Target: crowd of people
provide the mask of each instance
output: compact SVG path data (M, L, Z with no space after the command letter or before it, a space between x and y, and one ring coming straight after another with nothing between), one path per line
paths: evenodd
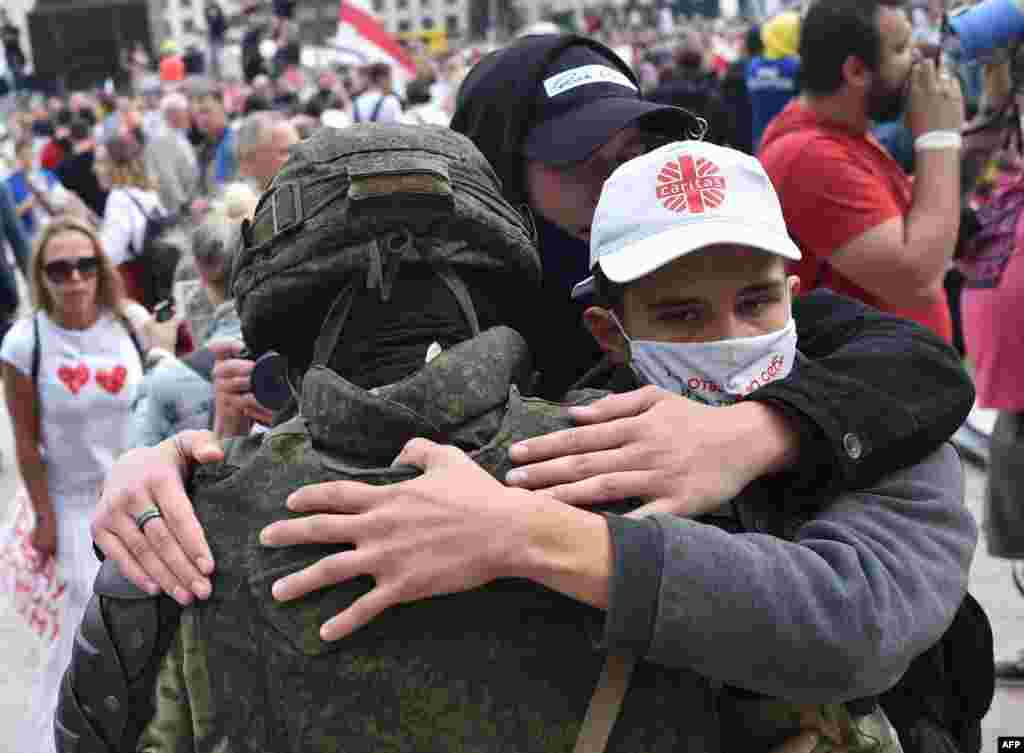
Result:
M82 700L101 674L76 668L75 630L101 631L100 660L125 666L114 640L119 595L171 597L185 614L171 641L132 640L164 653L129 660L146 666L148 718L128 720L132 750L287 748L282 733L321 747L345 737L353 749L455 749L645 750L918 751L945 734L953 751L972 751L978 721L896 705L895 696L941 694L941 681L922 684L919 661L962 623L978 526L964 506L961 462L948 442L975 403L999 410L983 527L992 554L1006 559L1024 596L1024 520L1016 493L1021 454L1017 245L1024 165L1004 144L1018 82L1012 54L980 64L940 56L942 3L909 9L888 0L815 0L757 23L670 18L655 29L624 29L595 18L586 35L530 32L499 47L416 53L418 76L406 82L386 63L304 69L293 3L246 4L239 21L207 2L208 48L192 61L168 43L152 61L142 47L125 54L131 86L48 97L17 92L4 146L9 166L0 195L0 242L11 254L0 266L0 361L19 474L36 520L30 543L42 560L54 557L67 582L58 637L48 645L17 750L50 753L111 722ZM471 189L488 212L513 219L505 254L482 248L457 282L426 264L357 254L352 281L325 269L308 293L337 341L323 353L318 320L253 324L238 287L272 284L333 253L351 229L338 197L385 191L377 162L345 164L380 123L380 153L438 138L436 150L471 149L494 168ZM270 495L275 481L257 473L262 451L304 480L265 508L212 514L203 497L249 472L252 493ZM359 575L373 584L357 598L283 616L289 602L319 604L313 592L342 591ZM233 609L266 613L273 630L221 636ZM225 72L225 33L230 23L245 23L239 80ZM277 550L273 588L250 596L236 578L260 579L266 550ZM1024 682L1024 657L995 664L1003 682ZM272 256L299 260L268 275L245 267ZM97 575L108 583L104 610L87 610ZM303 441L333 459L304 467ZM114 718L141 707L114 693ZM279 703L263 684L280 680L292 688ZM280 715L283 733L256 721ZM450 192L467 190L451 167ZM305 222L321 212L335 225Z

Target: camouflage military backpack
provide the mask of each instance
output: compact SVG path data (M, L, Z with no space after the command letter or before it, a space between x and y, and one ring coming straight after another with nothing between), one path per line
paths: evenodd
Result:
M379 289L385 301L402 262L428 263L442 277L464 309L472 309L457 272L465 268L507 270L511 278L534 286L540 281L540 264L528 210L519 211L503 200L499 178L469 138L443 127L363 124L343 129L324 129L294 147L290 158L261 199L253 221L243 227L243 243L233 269L233 289L246 343L256 354L274 349L294 363L309 363L314 339L339 293L348 285L362 284Z
M468 269L500 271L524 289L540 285L540 263L528 214L517 211L502 198L500 180L468 138L441 127L366 124L340 130L324 129L295 147L289 160L263 196L253 221L243 226L242 243L232 271L233 288L246 342L257 353L275 350L294 363L309 364L316 342L329 351L344 325L355 291L362 285L388 299L401 263L428 264L451 290L467 318L473 335L480 334L475 309L459 272ZM55 727L57 751L92 753L132 750L155 708L152 690L161 664L180 622L180 608L166 596L153 598L133 587L109 561L103 568L78 635L71 665L63 683ZM323 362L303 387L309 394L309 412L324 414L304 433L308 441L330 441L329 407L317 398L328 395L331 378ZM491 358L481 362L491 378L497 370ZM566 421L564 413L554 420L542 409L538 421ZM353 438L365 451L371 437ZM498 351L507 355L519 351L504 344Z

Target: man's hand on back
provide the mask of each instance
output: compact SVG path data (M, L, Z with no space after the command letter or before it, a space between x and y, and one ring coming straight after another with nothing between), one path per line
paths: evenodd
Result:
M162 590L185 606L195 596L206 598L210 595L211 585L207 577L213 572L214 564L210 550L185 491L183 478L192 464L215 462L223 458L222 449L211 432L191 431L182 433L155 446L128 451L116 461L107 476L91 527L94 541L105 554L116 562L125 576L140 588L154 594ZM145 523L143 531L138 530L134 517L155 504L162 516Z
M588 407L572 409L572 415L583 426L528 440L510 448L511 460L524 465L508 474L507 483L535 490L543 489L562 502L575 505L595 505L636 497L648 503L630 514L636 516L662 512L691 516L709 512L737 496L744 487L758 477L784 469L796 461L798 436L785 419L766 406L749 401L725 408L704 406L686 398L652 386L628 393L610 396Z

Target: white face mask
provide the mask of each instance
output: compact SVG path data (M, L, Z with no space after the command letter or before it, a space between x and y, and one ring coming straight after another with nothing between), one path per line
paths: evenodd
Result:
M647 382L707 405L716 406L732 405L761 386L789 375L794 365L797 339L795 321L791 318L783 329L760 336L701 343L676 343L656 341L632 340L615 318L616 323L629 344L631 368Z

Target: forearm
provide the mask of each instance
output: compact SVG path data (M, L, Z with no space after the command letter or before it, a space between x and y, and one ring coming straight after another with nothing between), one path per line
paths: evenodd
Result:
M796 421L776 406L755 402L742 402L728 408L728 422L734 428L737 445L736 450L744 455L753 468L758 469L757 477L777 473L793 468L800 458L801 434Z
M801 355L791 376L756 390L747 400L771 405L786 412L802 440L793 488L819 495L837 489L863 489L885 475L917 462L940 446L960 426L973 406L974 388L956 352L930 331L908 320L885 314L856 301L821 289L798 298L794 307Z
M19 471L28 493L35 513L38 517L51 516L55 513L49 492L47 471L38 450L24 449L18 448L16 452L18 461Z
M624 651L667 666L686 667L719 682L798 702L832 703L875 694L893 685L914 657L934 643L946 630L966 590L968 571L977 536L976 525L962 501L963 479L960 460L949 445L923 463L892 477L868 492L844 496L799 529L793 542L762 533L734 533L668 514L641 520L620 519L615 569L604 639L610 651ZM661 551L660 565L651 552Z
M907 280L914 288L908 292L926 297L941 285L953 256L959 228L960 214L960 149L943 149L939 150L919 150L915 152L915 176L912 205L905 221L905 247L903 256L907 263Z
M558 502L540 493L508 489L502 493L522 495L525 502L522 532L523 544L510 552L510 560L504 569L507 576L526 578L583 603L602 609L607 609L613 569L612 544L607 522L603 516Z

